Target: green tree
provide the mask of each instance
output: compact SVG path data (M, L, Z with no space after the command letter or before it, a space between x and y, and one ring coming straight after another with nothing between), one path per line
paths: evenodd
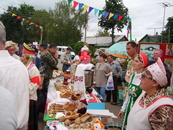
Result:
M46 31L48 31L48 36L49 42L53 42L57 44L58 45L68 45L72 46L81 39L82 35L82 30L84 26L85 17L85 13L82 12L82 9L81 11L77 11L67 4L67 2L61 1L63 2L56 3L54 9L49 11L50 15L51 23L51 25L47 26L50 28L46 28Z
M161 36L162 34L162 42L165 43L173 43L173 16L171 17L170 18L169 16L168 21L166 25L166 30L162 31Z
M1 15L1 20L6 28L7 40L11 40L18 43L21 43L30 41L31 40L26 40L30 38L29 36L30 36L29 34L31 26L27 24L25 24L24 19L30 20L32 15L34 14L35 10L33 6L30 6L24 3L25 4L21 4L19 8L11 6L9 6L7 12L3 12L5 13ZM23 18L17 19L17 16L19 16ZM12 17L12 14L16 14L17 15Z
M111 34L107 31L109 30L104 30L104 31L101 29L99 29L96 34L95 36L109 36Z
M126 24L128 22L125 20L121 20L119 21L118 19L114 19L113 17L109 19L105 19L103 15L99 20L99 24L98 22L99 26L100 26L106 30L111 30L112 38L112 44L114 44L114 36L115 28L118 32L121 31L122 33L122 30ZM124 6L122 2L119 1L121 0L106 0L106 5L103 10L107 12L108 12L121 16L128 17L128 9Z

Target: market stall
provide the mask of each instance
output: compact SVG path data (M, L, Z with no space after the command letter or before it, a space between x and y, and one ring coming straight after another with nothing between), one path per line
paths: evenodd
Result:
M74 75L68 72L64 74L61 73L63 72L57 71L56 73L56 70L53 74L55 79L51 79L48 87L48 91L46 104L44 116L45 126L45 130L53 129L54 130L54 128L58 128L62 130L69 129L86 129L90 130L91 128L94 124L94 120L100 121L101 117L108 118L117 118L114 114L109 112L109 110L105 110L105 103L103 103L99 100L99 96L95 90L93 89L91 93L86 92L85 95L86 99L82 98L83 93L79 92L77 94L74 88Z

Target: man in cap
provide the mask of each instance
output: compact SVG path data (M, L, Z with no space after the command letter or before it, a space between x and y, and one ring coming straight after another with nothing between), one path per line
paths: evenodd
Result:
M4 25L0 22L0 85L4 87L9 90L12 94L15 101L15 106L17 110L17 129L20 130L24 130L26 129L26 125L28 121L29 109L29 77L28 72L26 68L23 64L23 63L10 56L10 55L6 49L5 51L6 34ZM9 118L7 117L2 117L5 118ZM8 123L7 125L9 125Z

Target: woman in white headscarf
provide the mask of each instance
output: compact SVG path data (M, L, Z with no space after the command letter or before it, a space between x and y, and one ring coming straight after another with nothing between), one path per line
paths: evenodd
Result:
M8 50L9 54L14 58L18 60L21 60L19 56L15 54L15 53L18 48L16 44L17 43L15 43L12 41L6 41L5 45L5 49Z
M170 82L171 72L165 68L160 58L158 58L157 62L147 67L147 68L143 74L142 73L140 88L145 91L143 91L143 92L136 101L129 114L127 124L127 130L172 130L173 128L173 122L172 124L173 118L173 101L171 97L169 97L167 91L166 93L166 88L169 86Z

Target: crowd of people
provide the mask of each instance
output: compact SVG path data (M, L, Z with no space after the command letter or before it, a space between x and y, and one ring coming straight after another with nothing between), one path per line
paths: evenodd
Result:
M11 130L38 130L38 121L37 121L39 112L44 113L44 108L45 106L49 83L52 78L53 70L58 70L58 61L57 44L52 44L48 45L43 43L39 46L39 50L32 45L32 43L23 43L22 57L20 57L14 53L18 49L16 44L12 41L6 41L6 34L4 25L0 22L0 98L0 108L1 106L0 116L5 118L0 118L0 124L2 129ZM161 59L163 52L160 48L154 51L154 61L150 61L145 53L137 54L137 46L135 42L128 42L126 46L126 51L130 58L128 62L124 80L125 80L124 96L125 100L119 113L117 113L119 118L123 118L123 121L121 129L133 130L146 129L162 129L169 130L173 129L172 119L173 121L173 101L166 92L166 88L170 85L171 73L166 64L161 61ZM107 55L101 51L99 53L95 61L97 61L96 65L91 65L91 54L86 44L77 55L73 60L70 54L72 50L71 46L67 48L65 54L61 55L60 60L62 67L62 71L64 72L72 68L77 71L79 75L84 74L78 69L86 67L88 63L91 69L94 66L94 80L96 84L95 88L97 92L102 97L101 102L109 102L113 105L118 105L118 80L122 75L123 71L120 63L126 60L120 57L116 59L111 55ZM106 86L108 81L108 76L112 76L114 89L112 90L106 90ZM44 100L40 95L44 95ZM84 85L84 80L82 84Z

